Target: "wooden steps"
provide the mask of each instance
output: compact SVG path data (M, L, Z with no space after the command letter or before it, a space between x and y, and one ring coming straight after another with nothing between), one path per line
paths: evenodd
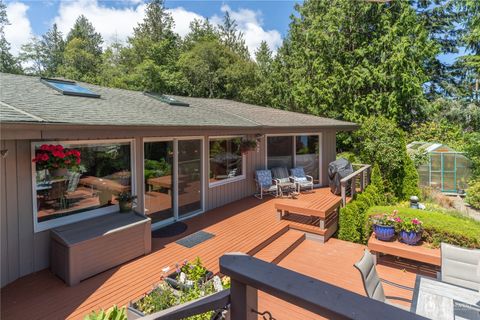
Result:
M295 230L289 230L283 234L275 240L258 252L255 256L257 258L265 261L271 263L277 264L301 243L305 240L305 233Z

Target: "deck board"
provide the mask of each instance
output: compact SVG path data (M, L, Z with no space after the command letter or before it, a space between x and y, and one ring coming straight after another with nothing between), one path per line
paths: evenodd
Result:
M278 233L282 232L290 226L302 226L307 230L315 232L319 227L304 225L302 221L278 220L274 207L275 199L270 198L263 200L249 197L186 220L188 229L180 235L173 237L152 239L152 253L83 281L78 286L68 287L46 269L19 279L1 289L1 319L80 319L92 310L109 307L115 304L122 306L135 299L151 289L154 284L160 281L163 267L170 266L173 270L175 264L194 259L199 256L207 267L214 272L219 272L218 258L226 252L243 252L252 254L259 251L259 245ZM283 266L322 279L333 281L338 277L342 277L342 283L349 290L358 291L358 275L351 271L351 260L361 257L362 246L331 239L326 245L311 241L304 241L279 263ZM190 249L174 243L179 239L198 230L203 230L216 236ZM333 201L339 198L331 194L327 188L316 189L314 193L301 195L299 199L306 200ZM276 299L261 293L260 305L270 303L276 313L281 310L295 310L296 306L290 306L285 302L273 303ZM305 252L319 254L316 258L309 258ZM348 267L339 267L338 264L343 264L342 257L345 257ZM411 285L412 277L407 277L403 284ZM308 312L301 310L300 314L305 315L304 319L309 319ZM378 272L394 272L394 267ZM333 265L324 261L334 260Z

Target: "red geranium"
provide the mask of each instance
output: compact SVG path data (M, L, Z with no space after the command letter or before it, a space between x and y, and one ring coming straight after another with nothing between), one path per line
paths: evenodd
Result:
M31 161L37 164L37 169L64 168L70 169L75 168L81 163L80 154L79 150L73 149L69 149L65 148L61 145L52 145L42 144L38 149L35 156Z

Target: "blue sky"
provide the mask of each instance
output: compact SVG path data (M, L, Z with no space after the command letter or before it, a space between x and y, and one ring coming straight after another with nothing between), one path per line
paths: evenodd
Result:
M62 32L67 33L77 16L84 13L104 38L107 45L114 39L125 40L131 33L133 28L142 19L145 7L144 0L105 1L99 0L73 0L67 1L43 0L38 1L14 0L7 0L7 15L11 23L6 29L7 40L12 44L12 50L14 54L18 53L21 45L26 42L34 35L40 35L46 32L55 21ZM287 32L291 14L294 13L294 1L206 1L192 0L188 1L166 0L166 7L171 10L176 26L176 31L183 36L188 30L189 23L195 18L209 18L212 22L219 23L226 10L237 20L241 31L245 34L247 45L252 53L263 39L275 50L281 43L283 38Z
M6 0L7 8L7 15L11 23L5 30L7 40L11 43L12 51L14 55L18 53L22 44L26 43L34 35L40 35L44 33L56 22L62 32L66 34L80 14L84 14L102 35L107 46L113 39L124 40L132 33L133 28L143 18L145 7L144 0L71 0L67 1L49 0ZM225 11L229 11L232 17L236 19L240 29L244 33L247 45L252 55L262 40L265 40L274 51L281 45L283 38L287 33L291 15L295 13L294 6L297 1L283 0L239 1L191 0L187 1L177 0L166 0L166 6L170 11L175 21L176 27L176 32L183 36L188 30L189 23L196 18L208 18L215 23L220 23ZM451 64L457 55L440 55L441 60Z

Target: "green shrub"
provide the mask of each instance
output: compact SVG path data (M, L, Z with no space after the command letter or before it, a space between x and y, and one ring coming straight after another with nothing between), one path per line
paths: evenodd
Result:
M407 200L412 196L420 197L419 180L419 176L414 164L410 157L407 157L405 162L404 171L404 177L402 183L402 195L403 199Z
M114 306L106 311L103 310L103 309L97 312L93 311L84 318L84 320L127 320L127 318L125 308L120 308L120 309L116 306Z
M480 208L480 180L470 183L468 190L467 188L467 193L466 202L470 204L471 206L476 208Z
M365 216L369 208L372 206L381 204L383 197L378 193L378 189L372 184L367 187L363 193L357 195L355 199L345 206L347 207L340 209L338 238L347 241L358 243L366 243L367 239L365 229Z
M470 218L459 215L433 211L422 210L392 206L377 206L369 209L365 218L365 238L368 238L372 232L371 224L368 218L373 215L385 212L391 213L394 210L398 210L400 216L409 219L418 218L423 222L424 232L422 239L434 247L439 247L441 242L444 242L470 248L480 248L480 222L474 220Z
M339 159L339 158L343 158L347 160L351 163L361 163L357 155L352 152L349 152L348 151L344 152L338 153L336 158Z

